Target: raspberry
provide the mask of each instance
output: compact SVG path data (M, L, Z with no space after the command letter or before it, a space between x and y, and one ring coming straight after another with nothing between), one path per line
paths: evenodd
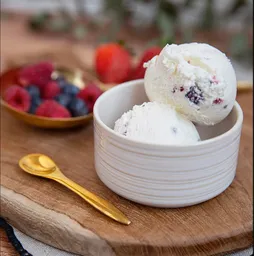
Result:
M92 113L94 105L97 99L102 93L101 89L97 87L97 86L93 84L89 84L82 90L78 93L77 97L82 99L86 104L90 113L91 111Z
M71 115L69 111L64 107L58 103L54 100L45 100L36 110L35 114L39 116L55 118L67 118L71 117Z
M131 78L132 80L144 78L145 72L146 69L143 66L144 63L147 62L152 59L152 58L160 53L162 49L160 47L154 46L145 51L141 57L137 65L134 69L132 73Z
M59 93L60 95L61 90L57 82L53 81L48 82L43 88L42 91L42 97L46 99L51 99L58 95Z
M15 85L13 85L6 90L4 95L4 99L8 104L17 109L21 111L27 112L29 110L31 103L31 97L27 91L23 88L19 86Z
M51 80L51 76L54 69L53 64L49 62L40 62L40 63L32 65L27 66L21 69L19 73L17 78L20 85L26 86L30 84L33 84L41 88L45 85Z

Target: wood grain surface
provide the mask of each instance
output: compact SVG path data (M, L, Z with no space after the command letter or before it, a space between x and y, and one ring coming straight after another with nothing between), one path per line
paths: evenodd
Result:
M0 229L0 255L3 256L18 256L18 254L14 249L8 240L8 239L4 231L5 230Z
M210 201L191 207L176 209L157 209L133 203L116 195L103 185L95 173L93 161L93 128L91 124L86 127L72 130L54 131L37 129L26 125L16 120L7 113L1 112L1 215L9 220L11 224L28 235L55 247L83 255L152 256L202 255L206 256L219 254L249 247L253 243L252 232L253 179L252 136L253 125L252 98L251 93L243 93L238 95L237 99L244 111L244 120L236 178L230 187L223 193ZM83 186L115 204L130 218L132 224L126 227L110 220L91 207L80 198L59 184L52 181L32 176L20 170L17 163L20 158L26 154L40 152L52 157L67 176ZM30 51L36 52L47 46L56 47L61 42L42 38L34 38L38 44L31 45L32 36L21 28L20 24L15 23L12 27L2 26L2 30L5 34L1 47L5 54L0 56L6 60L10 56L24 52L29 52L29 43ZM1 232L1 255L10 249L9 255L15 256ZM7 35L10 31L17 34L15 41L20 40L21 47L16 45ZM82 52L80 44L77 49Z
M83 255L102 255L129 255L210 255L247 247L252 244L252 132L252 98L250 94L237 96L245 114L237 174L233 184L223 193L214 199L196 206L179 209L159 209L147 207L130 202L118 196L105 187L98 178L95 172L93 164L93 125L73 130L59 131L49 131L33 128L17 121L7 113L2 112L1 127L2 132L1 181L1 214L9 219L10 223L27 234L48 244ZM97 212L80 198L62 186L51 181L29 175L20 170L17 163L22 156L32 152L41 152L52 157L68 177L115 204L132 220L132 224L127 227L114 222Z

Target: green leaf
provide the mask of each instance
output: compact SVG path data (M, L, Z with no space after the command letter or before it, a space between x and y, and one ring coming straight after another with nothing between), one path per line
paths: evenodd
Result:
M214 1L212 0L206 0L206 6L204 11L203 18L201 23L201 27L204 29L209 29L213 28L215 20L214 13L214 8L213 10L214 5Z
M178 15L178 10L176 6L172 3L169 1L161 0L160 3L160 10L161 10L173 19L176 19Z
M47 24L47 29L53 32L68 32L70 30L71 26L72 25L70 21L62 18L63 17L57 17L53 19Z
M128 51L131 56L135 56L136 54L136 53L132 47L126 44L126 42L122 39L118 40L117 39L117 43Z
M106 9L109 10L123 10L124 8L123 0L107 0L105 1L106 3Z
M159 41L159 46L163 47L167 44L171 44L174 42L175 38L175 29L174 22L173 18L163 11L160 11L158 17L157 21L158 23L158 27L160 31L161 35Z
M173 44L174 42L174 38L172 37L161 37L159 41L159 45L162 49L166 44Z
M118 40L117 42L119 45L124 47L126 44L124 40L122 39Z
M246 54L249 50L248 42L248 38L247 35L243 34L244 33L241 33L234 35L231 40L230 47L231 52L232 56L237 57L235 58L240 58L244 56L246 56Z
M107 36L109 40L115 40L117 36L117 33L120 31L121 27L125 21L126 9L123 3L123 0L107 0L106 3L106 10L108 13L108 15L111 19L111 25L109 29L108 34Z
M32 30L39 31L45 29L47 23L50 17L50 14L47 12L44 12L40 13L31 17L28 21L28 25Z
M159 14L158 19L158 27L161 33L164 38L166 37L169 38L174 37L174 30L173 19L163 11L162 10Z
M233 4L228 13L228 15L231 15L237 12L239 9L247 4L248 4L248 0L235 0Z

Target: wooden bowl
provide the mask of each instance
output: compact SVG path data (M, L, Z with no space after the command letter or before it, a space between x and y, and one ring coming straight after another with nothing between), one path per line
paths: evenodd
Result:
M30 125L31 125L43 128L56 129L61 129L75 127L87 124L93 119L93 114L91 113L84 116L67 118L52 118L42 117L20 111L14 108L4 101L2 97L3 94L6 89L7 88L12 85L17 84L16 78L19 71L22 67L16 67L11 69L10 69L5 72L1 74L0 79L1 77L1 86L0 90L1 94L1 106L16 118ZM62 67L58 67L53 75L61 74L69 81L81 89L86 85L82 80L82 72L78 70L73 70Z

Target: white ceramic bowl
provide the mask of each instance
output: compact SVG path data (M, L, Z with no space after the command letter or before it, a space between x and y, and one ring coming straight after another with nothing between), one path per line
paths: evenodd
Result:
M125 112L131 109L136 104L141 104L148 100L144 91L143 80L135 80L117 86L104 93L97 101L94 108L94 128L95 150L95 166L98 176L106 186L116 193L130 200L143 204L158 207L180 207L193 205L210 199L222 193L232 182L235 176L243 116L242 110L237 102L234 107L229 116L219 124L211 127L197 127L201 137L202 141L195 144L187 146L161 145L138 142L127 138L114 132L113 129L115 121Z

